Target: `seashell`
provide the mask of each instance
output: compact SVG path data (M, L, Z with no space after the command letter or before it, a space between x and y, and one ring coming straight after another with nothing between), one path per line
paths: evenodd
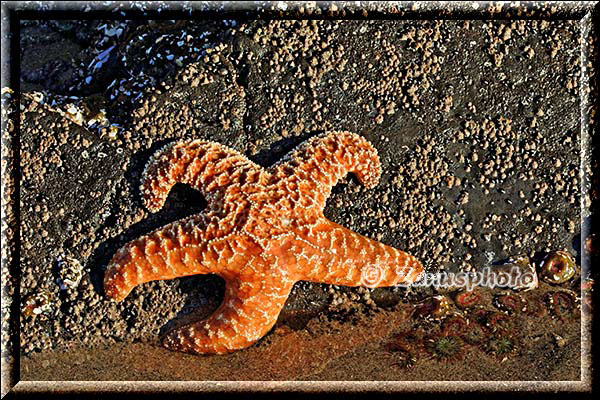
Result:
M540 264L540 273L541 277L545 282L556 285L564 283L574 277L577 271L577 267L573 256L567 252L563 251L556 251L547 254Z

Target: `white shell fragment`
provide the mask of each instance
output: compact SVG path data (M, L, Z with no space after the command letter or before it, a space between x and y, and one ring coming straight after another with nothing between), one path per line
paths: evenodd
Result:
M81 263L76 259L72 257L66 256L59 256L57 262L58 260L58 274L57 283L61 290L73 289L77 287L79 284L83 275L83 269Z

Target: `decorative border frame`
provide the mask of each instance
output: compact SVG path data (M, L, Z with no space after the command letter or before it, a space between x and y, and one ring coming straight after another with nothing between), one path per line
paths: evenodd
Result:
M592 391L592 334L594 321L582 312L582 344L581 379L577 381L321 381L314 382L294 381L162 381L19 381L19 311L20 254L19 231L20 227L18 166L20 149L18 108L19 100L19 25L21 19L103 19L157 18L162 19L206 17L219 18L324 19L526 19L579 20L581 29L580 79L581 135L581 212L595 210L598 204L590 204L592 160L585 157L585 149L598 148L598 67L600 63L599 50L599 2L446 2L348 2L304 2L296 1L260 2L256 1L228 2L207 1L197 2L87 2L82 1L22 2L12 1L1 4L1 30L2 74L0 87L13 89L9 101L2 101L2 169L1 173L2 201L1 215L2 221L2 376L1 397L45 394L53 395L104 393L170 393L279 392L408 392L421 393L498 391L503 392L531 391L542 392L571 392L581 394ZM581 239L582 273L590 273L590 261L583 249L585 241ZM597 216L593 213L588 224L581 221L582 239L588 235ZM5 293L5 280L13 280L17 293ZM12 361L5 361L4 352L10 352Z

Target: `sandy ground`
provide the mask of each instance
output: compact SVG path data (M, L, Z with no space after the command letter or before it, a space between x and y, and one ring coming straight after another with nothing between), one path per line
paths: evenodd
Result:
M525 324L526 331L518 334L518 347L513 353L500 356L486 352L482 346L464 345L454 360L440 360L422 350L414 353L418 359L414 366L406 368L398 364L403 354L387 350L386 344L393 340L395 334L414 328L411 304L401 304L390 310L376 310L367 315L359 314L351 322L327 321L323 318L314 318L304 329L294 330L280 323L261 341L248 349L227 355L197 356L174 353L155 345L139 343L85 346L75 344L66 349L43 352L23 359L22 380L193 380L286 380L331 381L399 380L432 381L472 380L477 381L509 380L580 381L581 345L579 319L575 317L567 323L554 320L547 315L535 318L524 316L517 318L520 323ZM426 326L426 330L435 331L434 324Z

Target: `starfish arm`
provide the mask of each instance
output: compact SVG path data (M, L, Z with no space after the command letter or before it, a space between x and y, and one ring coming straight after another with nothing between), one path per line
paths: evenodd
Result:
M376 149L364 138L360 135L344 131L334 131L313 137L303 143L272 167L274 176L284 180L288 189L302 193L300 200L302 206L307 207L315 204L322 209L334 185L349 172L353 173L363 185L369 188L376 186L381 174L380 160Z
M117 251L108 265L104 279L104 286L106 295L116 301L123 300L136 285L155 280L165 280L188 275L206 273L217 273L221 267L220 262L220 255L214 246L212 238L219 234L217 225L210 222L210 218L202 214L171 223L153 232L130 242Z
M175 329L166 334L162 341L164 346L173 350L199 354L210 353L222 354L247 347L253 344L266 334L275 323L280 312L284 305L293 285L292 281L280 281L276 278L256 279L244 279L240 277L226 279L226 291L223 303L211 316L204 320Z
M330 221L324 219L314 226L310 236L304 240L303 253L307 255L306 260L296 260L296 271L303 280L348 286L384 287L415 282L423 271L421 263L412 255L368 238Z
M258 180L261 171L260 167L238 152L214 142L209 142L201 140L191 140L193 141L175 142L162 148L153 155L144 170L140 189L147 209L153 212L158 211L163 205L172 187L177 183L187 184L200 191L210 201L210 194L236 183L250 182Z

